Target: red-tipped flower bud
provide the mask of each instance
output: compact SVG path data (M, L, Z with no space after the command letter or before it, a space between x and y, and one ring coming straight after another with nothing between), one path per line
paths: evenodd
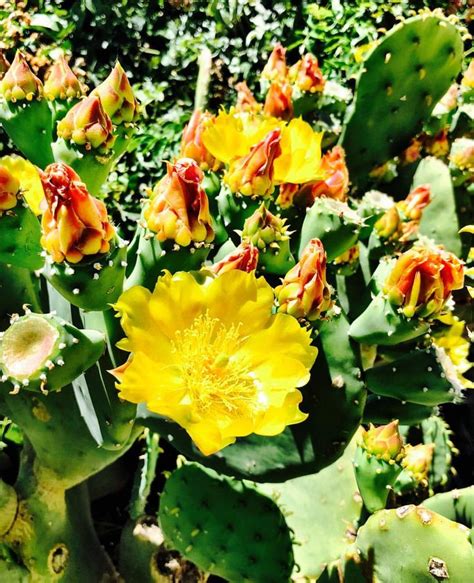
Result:
M439 247L420 245L413 247L399 257L386 281L383 289L392 305L399 306L400 310L406 317L411 318L416 315L420 317L433 317L441 311L452 291L464 287L464 270L462 262L453 254Z
M52 100L59 99L63 100L70 99L79 98L85 95L85 90L77 77L69 66L64 56L65 55L61 55L58 60L51 67L44 85L44 93L47 99Z
M288 120L292 118L293 114L292 89L290 85L285 82L274 81L271 84L266 96L264 107L264 114L281 119Z
M220 261L209 267L209 270L218 275L234 270L238 270L248 272L254 271L257 267L259 254L258 248L254 246L251 242L246 242L244 241L233 251L226 256Z
M70 140L87 149L96 149L100 148L103 152L109 149L113 146L115 140L112 123L110 118L104 110L101 104L101 100L96 95L90 95L82 100L70 109L66 116L58 123L57 130L58 136L66 140Z
M42 182L48 207L42 216L42 229L43 235L41 241L43 248L49 252L53 260L58 263L65 260L71 263L77 263L86 257L107 253L110 248L110 242L115 233L114 227L110 223L104 203L89 194L85 185L73 169L63 163L53 163L47 167L41 175Z
M269 132L263 140L255 145L247 155L232 161L229 169L224 178L224 182L229 185L230 190L234 193L238 192L243 195L248 196L268 196L273 192L274 188L273 178L274 170L274 161L281 153L280 141L281 139L281 129L276 129Z
M0 84L0 92L6 100L14 102L24 100L31 101L35 98L41 98L43 91L43 86L41 82L32 71L27 62L23 54L19 51L17 51L13 62L4 76Z
M320 169L326 175L326 179L313 183L311 190L313 199L322 196L326 196L343 202L346 201L349 188L349 175L345 160L345 154L344 149L340 146L335 146L322 157Z
M301 91L314 93L323 91L325 82L321 69L319 68L318 59L310 53L306 53L297 63L290 68L289 76L291 80Z
M262 105L257 102L254 96L245 81L236 84L235 88L237 92L237 98L235 106L235 110L239 112L256 112L261 109Z
M280 286L275 289L279 304L279 311L289 314L297 318L306 318L311 321L319 318L332 307L331 292L326 279L326 253L320 239L311 239L305 248L298 263L286 274Z
M138 103L134 95L132 88L125 72L118 61L114 68L106 80L93 91L91 95L97 95L100 99L103 107L105 111L114 123L118 125L125 122L133 122L136 118L138 114Z
M206 111L195 110L192 115L190 120L184 130L181 145L181 157L190 158L196 161L202 170L208 170L215 171L219 169L220 163L206 148L202 140L202 133L208 126L214 122L215 118L212 114Z
M402 439L398 427L399 423L397 419L388 424L376 427L370 423L369 429L363 431L359 445L370 454L378 458L388 462L393 461L397 461L403 457L404 448Z
M274 47L270 56L262 72L262 77L269 80L282 79L286 79L288 71L286 63L286 49L278 42Z
M171 240L181 246L186 247L193 242L211 242L214 238L214 232L211 224L212 220L210 215L208 198L202 186L203 173L194 160L187 158L181 158L175 164L167 163L167 175L159 181L153 191L151 200L144 213L148 228L155 233L159 241Z

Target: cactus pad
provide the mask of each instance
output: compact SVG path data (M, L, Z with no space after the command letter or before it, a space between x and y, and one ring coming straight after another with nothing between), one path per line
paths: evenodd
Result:
M418 132L438 101L445 93L460 71L463 52L462 39L455 25L433 14L422 14L409 19L393 28L371 52L366 59L357 84L355 100L349 112L341 143L345 150L351 178L355 183L360 183L371 169L389 160L401 152Z
M197 464L189 464L175 470L167 480L160 502L160 523L166 542L202 569L231 581L253 583L288 583L293 567L293 554L290 533L282 514L274 502L245 483L224 477Z

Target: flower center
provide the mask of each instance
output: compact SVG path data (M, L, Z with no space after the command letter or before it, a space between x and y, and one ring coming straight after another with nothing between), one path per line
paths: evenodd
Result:
M212 318L207 312L196 318L190 327L176 333L172 348L177 360L186 390L186 397L197 406L197 414L206 412L218 416L223 414L229 416L253 413L259 406L258 385L245 358L236 355L243 339L239 331L241 325L228 327L216 318Z

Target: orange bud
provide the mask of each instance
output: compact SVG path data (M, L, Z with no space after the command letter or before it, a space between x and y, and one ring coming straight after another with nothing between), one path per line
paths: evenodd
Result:
M184 130L182 138L180 156L195 160L201 169L215 171L219 169L221 163L215 158L214 158L206 148L202 140L202 133L208 126L214 122L215 116L207 112L202 112L199 110L195 110L192 115L190 120Z
M291 80L301 91L314 93L323 91L325 82L321 69L319 68L318 59L310 53L306 53L297 63L290 68L289 76Z
M426 483L431 466L435 444L419 444L415 446L408 444L405 449L405 456L402 462L403 467L411 473L416 482L421 483Z
M85 185L73 169L63 163L52 163L40 174L48 207L42 217L42 233L41 243L44 249L48 251L55 262L59 263L65 260L71 263L77 263L86 257L107 253L110 249L110 242L116 231L109 221L106 208L103 202L93 197L89 194Z
M66 140L71 140L77 144L83 146L87 149L96 148L103 150L109 150L113 145L115 140L112 123L110 118L104 110L101 104L101 100L95 95L90 95L82 100L71 108L64 118L58 122L57 129L58 136Z
M285 79L287 76L286 54L286 50L279 42L274 47L272 52L262 72L262 77L269 80L280 79Z
M69 66L64 56L62 54L58 60L51 67L44 86L44 93L48 100L60 99L63 100L83 97L85 93L84 88L74 73Z
M189 158L182 158L173 164L167 163L167 175L159 181L153 191L151 200L144 213L148 228L155 233L158 241L172 240L180 246L187 247L193 242L211 242L214 238L214 232L211 224L212 220L210 215L208 198L202 186L203 173L195 161Z
M0 84L0 92L7 101L13 102L23 100L31 101L35 98L41 98L43 91L43 86L41 82L31 70L23 54L19 51L17 51L13 62L8 70L5 74Z
M344 202L347 200L347 195L349 188L349 175L345 160L345 154L344 149L340 146L335 146L322 157L321 164L321 171L325 173L326 177L324 180L313 183L311 190L313 199L322 196L326 196Z
M256 100L250 89L245 81L236 84L235 88L237 91L237 99L235 107L235 110L239 112L256 112L260 110L262 106Z
M256 144L247 155L236 159L231 163L228 171L224 177L224 181L233 193L238 192L243 195L248 196L268 196L273 192L274 188L273 180L274 162L281 153L280 141L281 137L281 129L276 129L270 131L263 140Z
M311 321L320 318L322 314L332 307L331 292L326 279L326 253L320 239L311 239L305 248L298 263L285 275L280 286L275 290L279 305L279 312L287 313L297 318L306 318Z
M104 110L111 119L113 123L118 124L125 122L129 123L134 121L138 113L138 104L127 76L118 60L115 66L106 80L90 93L99 97Z
M398 461L403 455L403 442L398 427L399 423L397 419L391 422L391 423L377 427L371 424L368 430L364 430L360 444L368 453L373 455L388 462L391 460Z
M416 315L420 317L433 317L440 312L452 291L464 287L464 270L462 262L453 254L439 247L432 246L417 245L401 255L396 262L384 285L384 291L392 304L399 306L401 311L406 317L411 318Z
M431 202L431 188L429 184L425 184L417 187L410 192L406 199L397 203L397 207L403 214L406 219L417 221L421 219L423 209Z
M6 167L0 165L0 215L5 211L9 210L15 207L18 201L18 194L20 190L20 183L16 177L12 175Z
M292 90L291 86L285 82L277 82L273 81L271 84L266 96L264 107L264 113L270 116L286 120L289 120L293 115Z
M220 261L209 267L209 270L218 275L233 270L240 270L246 272L250 272L256 269L258 262L259 253L258 248L254 246L251 242L242 242L237 248L226 256Z

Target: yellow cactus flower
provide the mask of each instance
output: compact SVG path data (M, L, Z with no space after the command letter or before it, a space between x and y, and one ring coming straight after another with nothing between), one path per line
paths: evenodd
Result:
M275 160L274 171L274 179L276 183L285 183L302 184L325 177L321 167L321 147L322 133L314 132L311 126L300 118L292 119L282 130L281 145L282 154Z
M119 347L132 353L127 362L113 372L117 379L121 398L136 403L145 402L150 410L173 420L184 428L204 455L210 455L235 442L236 438L253 434L269 436L280 434L286 426L304 421L308 416L299 409L302 398L299 388L304 386L310 378L309 372L317 356L317 349L311 346L310 334L293 317L283 314L273 314L273 290L264 279L240 270L232 270L214 277L200 278L201 284L189 273L179 272L172 275L168 272L159 278L153 293L138 285L124 292L114 307L118 311L126 338L119 342Z
M6 211L13 209L18 204L18 197L20 190L20 183L16 177L4 166L0 165L0 216Z
M211 124L202 132L202 142L208 151L217 159L224 163L229 164L233 159L244 156L250 152L251 148L263 139L270 131L283 125L280 120L270 117L265 117L248 112L229 112L221 111L212 124Z
M17 155L10 155L0 158L0 166L4 167L20 184L21 194L33 212L38 216L41 212L40 205L44 198L44 193L39 173L36 167L29 161Z

